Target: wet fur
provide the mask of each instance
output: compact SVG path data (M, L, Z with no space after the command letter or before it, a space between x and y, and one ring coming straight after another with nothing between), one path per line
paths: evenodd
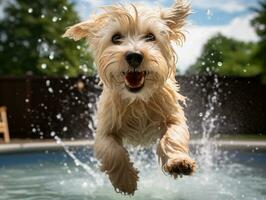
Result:
M195 162L190 158L188 145L189 139L189 133L181 102L184 102L184 97L178 93L178 85L175 79L176 59L171 42L182 43L184 36L182 29L185 24L185 20L191 10L189 6L181 0L177 0L171 9L149 9L141 6L133 5L126 6L120 5L105 7L102 13L96 15L85 21L68 28L64 36L77 40L86 38L94 54L95 60L103 86L103 91L98 106L98 121L94 148L96 157L100 160L102 171L106 172L116 191L126 194L133 194L137 188L138 172L133 166L129 159L128 153L123 144L128 143L135 145L147 145L159 141L157 152L163 171L169 173L175 177L192 174L195 169ZM143 70L147 72L144 88L137 93L130 93L125 86L123 72L131 70L124 58L126 51L137 51L144 53L144 60L138 70ZM112 36L118 32L125 36L121 45L115 45L111 43ZM151 31L156 37L156 42L146 42L142 37Z

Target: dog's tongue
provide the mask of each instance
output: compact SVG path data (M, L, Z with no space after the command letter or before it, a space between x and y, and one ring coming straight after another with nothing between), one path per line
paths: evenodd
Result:
M125 77L127 81L130 85L132 87L139 87L141 84L144 74L144 72L128 72Z

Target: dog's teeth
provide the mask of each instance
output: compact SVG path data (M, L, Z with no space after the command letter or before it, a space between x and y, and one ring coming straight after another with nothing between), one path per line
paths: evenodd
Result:
M141 86L144 82L144 75L141 80L140 84Z
M129 86L130 86L130 84L127 79L125 79L126 85Z

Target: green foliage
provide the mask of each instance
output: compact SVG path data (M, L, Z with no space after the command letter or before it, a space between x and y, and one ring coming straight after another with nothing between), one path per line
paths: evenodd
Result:
M188 73L201 73L210 75L215 73L220 75L233 76L260 76L263 78L263 82L266 82L266 16L266 0L259 0L259 7L252 9L257 13L256 17L252 20L252 24L256 30L257 33L261 40L257 43L247 43L228 38L220 34L208 40L203 49L203 53L198 59L196 63L189 69Z
M257 13L256 17L252 20L252 24L256 30L257 33L260 38L260 42L258 44L258 49L255 55L254 59L259 59L263 67L262 68L263 70L262 75L265 82L266 82L266 0L261 0L259 3L259 7L253 10Z
M218 74L222 76L240 76L242 77L255 76L261 73L262 70L261 67L256 60L253 59L254 53L257 49L257 45L253 43L247 43L228 38L220 34L218 34L212 38L208 40L208 41L204 46L202 55L198 59L196 63L189 69L188 73L200 73L209 75L214 74Z
M0 58L1 62L0 67L0 75L12 75L21 76L27 73L38 75L46 75L59 76L64 75L75 76L82 73L89 74L93 73L93 62L89 53L86 49L84 41L78 43L62 37L66 27L78 22L79 18L77 14L74 10L74 5L67 0L58 0L54 1L40 0L36 1L28 0L19 0L6 2L0 0L0 3L6 3L5 10L5 16L0 22Z

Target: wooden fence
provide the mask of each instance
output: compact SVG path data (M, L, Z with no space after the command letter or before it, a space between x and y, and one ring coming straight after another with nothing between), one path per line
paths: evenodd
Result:
M49 138L56 134L64 138L90 138L94 132L95 124L94 114L96 107L96 101L101 91L96 77L85 77L65 79L63 78L41 78L28 76L24 78L0 78L0 106L6 106L7 108L10 132L11 138ZM235 134L239 133L244 134L266 134L266 86L261 84L257 78L228 78L202 77L195 76L191 77L176 77L181 86L181 93L188 97L186 112L190 129L192 134L201 134L203 121L207 127L205 112L209 112L213 118L218 117L212 132L216 133Z

